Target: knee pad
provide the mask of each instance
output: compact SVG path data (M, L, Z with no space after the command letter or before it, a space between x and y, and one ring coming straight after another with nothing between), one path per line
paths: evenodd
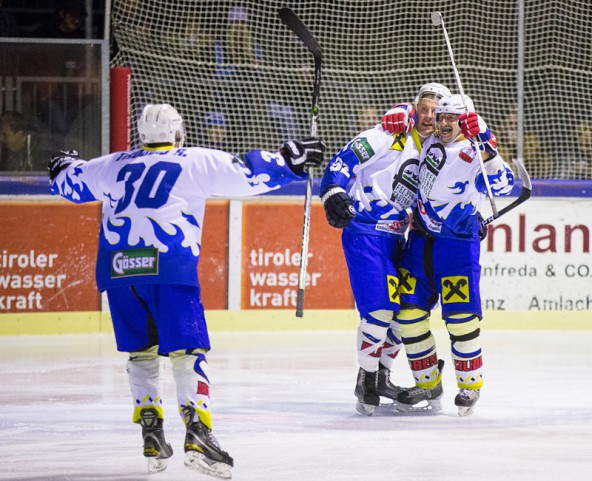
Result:
M451 341L466 341L474 338L478 336L480 332L480 321L479 317L473 314L458 314L453 316L449 316L444 319Z
M414 339L424 337L430 334L429 317L429 312L419 309L404 309L398 314L397 319L402 340L405 345L409 342L412 343Z

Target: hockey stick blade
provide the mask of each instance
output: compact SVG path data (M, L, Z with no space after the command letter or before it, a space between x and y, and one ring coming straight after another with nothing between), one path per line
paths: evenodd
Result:
M283 7L277 12L282 22L293 32L298 36L314 56L316 62L320 62L322 58L322 50L317 40L296 14L289 7Z
M527 171L521 161L515 160L512 162L515 164L522 182L522 188L519 197L514 201L499 211L497 215L493 215L481 221L481 225L484 227L503 215L512 210L530 198L532 190L532 186L530 177Z

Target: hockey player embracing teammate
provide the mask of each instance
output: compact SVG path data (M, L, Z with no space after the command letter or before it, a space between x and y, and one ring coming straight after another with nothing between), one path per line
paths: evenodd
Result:
M417 207L413 210L413 225L401 257L399 273L401 306L398 321L408 360L417 386L399 394L397 408L403 412L425 409L440 409L440 399L443 393L441 375L442 361L438 361L434 336L430 330L430 312L440 300L442 314L451 342L452 357L459 391L455 398L458 414L464 416L471 413L479 397L483 381L483 365L480 332L480 323L482 316L480 289L480 231L479 208L488 193L476 148L481 150L484 166L493 195L501 196L510 195L514 181L513 172L497 152L495 138L481 117L475 112L472 101L467 96L451 95L440 99L435 111L436 131L424 142L420 157Z
M394 404L403 389L393 384L389 378L394 360L402 347L396 319L400 308L398 291L399 283L397 268L409 221L408 209L416 202L419 156L423 142L434 130L434 111L439 99L451 94L447 87L437 83L427 83L420 88L413 104L397 105L386 114L382 123L361 133L342 148L326 167L321 186L321 198L329 224L336 228L343 228L342 244L349 273L350 282L360 319L357 335L357 354L359 369L354 393L357 399L356 409L362 414L372 415L381 402Z
M97 282L99 290L107 293L118 350L129 353L127 368L134 409L133 421L141 426L149 472L163 471L174 449L165 440L163 428L164 415L160 357L169 357L177 390L178 410L186 427L184 463L188 468L224 479L230 479L234 460L222 449L212 433L210 386L206 357L210 344L201 298L197 267L201 251L201 240L206 199L213 196L247 196L265 193L291 182L307 179L307 167L319 165L323 161L324 144L315 138L288 142L277 152L254 150L241 155L232 155L222 151L195 147L183 148L184 133L183 120L177 111L167 103L145 106L138 123L142 147L134 151L113 153L88 161L80 159L75 151L61 152L53 156L49 164L51 191L75 203L102 201L102 217L97 264Z

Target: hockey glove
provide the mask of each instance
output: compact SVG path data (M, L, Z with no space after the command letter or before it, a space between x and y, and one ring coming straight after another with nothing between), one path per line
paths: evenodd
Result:
M487 152L493 157L497 155L497 139L489 129L481 116L474 112L467 112L460 115L458 119L458 123L462 133L467 139L475 139L479 144L480 150Z
M343 228L347 226L355 216L356 212L350 197L343 188L333 185L334 186L329 186L321 198L328 222L332 227L339 228Z
M66 168L72 163L76 161L80 160L78 152L75 150L71 150L69 151L60 151L52 155L48 164L50 182L52 183L59 173Z
M483 225L483 221L484 219L480 212L478 212L477 215L478 216L479 228L478 234L480 241L482 241L486 238L488 233L488 229L487 225Z
M397 104L390 109L383 117L381 122L383 130L391 134L398 134L411 131L415 124L415 108L410 104Z
M294 140L286 142L281 148L280 152L294 173L301 175L304 171L310 167L317 167L322 163L324 158L325 144L317 138L308 138L298 141Z

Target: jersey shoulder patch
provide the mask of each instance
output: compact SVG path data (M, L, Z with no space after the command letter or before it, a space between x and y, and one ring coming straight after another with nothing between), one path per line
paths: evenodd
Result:
M393 135L393 142L390 148L390 150L403 151L406 141L406 134L404 133L401 133Z
M351 151L354 153L360 164L364 163L371 159L375 154L373 149L367 139L363 137L355 138L350 146Z

